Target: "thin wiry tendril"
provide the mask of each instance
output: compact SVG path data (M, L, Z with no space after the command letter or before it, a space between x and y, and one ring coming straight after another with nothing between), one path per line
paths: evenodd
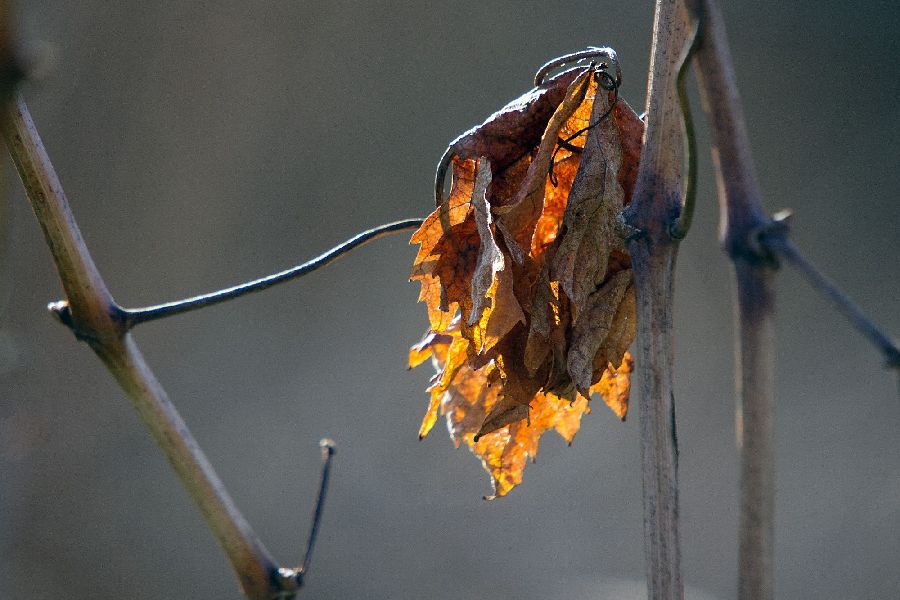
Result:
M599 86L614 93L614 98L610 106L596 121L581 129L564 139L559 139L552 155L548 175L551 183L555 188L558 184L558 178L554 171L556 157L560 149L564 149L574 152L580 152L582 149L569 143L582 134L597 126L610 115L618 100L618 92L619 84L618 79L614 79L605 69L602 64L597 74Z

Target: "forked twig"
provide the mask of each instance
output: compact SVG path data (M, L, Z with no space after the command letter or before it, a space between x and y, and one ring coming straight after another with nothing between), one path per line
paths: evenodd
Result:
M775 304L774 277L779 255L795 265L815 288L829 297L848 318L882 350L890 365L900 365L896 344L862 313L852 301L808 262L787 238L788 229L785 223L770 218L764 211L721 11L715 0L686 0L687 9L701 24L700 43L695 56L698 84L708 113L719 194L723 246L733 260L737 285L737 314L738 338L736 362L736 381L740 407L737 417L737 432L741 459L738 588L738 600L771 600L774 596L774 533L775 483L774 419L775 413Z
M226 554L248 597L261 600L270 597L271 575L276 569L273 559L235 505L206 457L145 361L134 341L115 318L114 302L86 247L57 176L47 155L24 101L19 96L3 118L3 134L53 258L70 306L73 329L79 337L89 343L127 394L134 407L204 516L207 524Z
M57 268L67 299L51 306L80 339L88 343L123 389L183 484L197 505L236 573L245 595L254 600L269 600L275 597L292 597L308 567L321 517L333 447L330 443L324 445L325 460L315 516L303 565L293 571L293 577L286 577L236 506L211 465L144 359L128 330L131 325L125 319L130 313L116 304L85 245L61 185L23 100L18 96L0 119L4 137ZM387 233L417 226L420 221L409 220L390 224L364 232L317 258L294 268L254 282L188 301L133 312L147 320L200 308L298 277L321 267L354 248Z

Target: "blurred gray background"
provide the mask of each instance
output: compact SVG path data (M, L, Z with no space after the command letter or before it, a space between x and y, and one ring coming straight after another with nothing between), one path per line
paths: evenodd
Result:
M430 211L433 167L449 140L528 88L534 69L549 58L596 43L617 47L624 69L623 95L639 110L644 101L653 3L571 2L94 2L20 2L20 37L46 56L42 77L23 90L92 252L118 301L142 306L232 284L313 256L366 227ZM627 598L643 575L640 480L636 409L624 425L598 405L571 447L549 434L521 487L500 502L483 502L489 479L468 450L455 450L441 426L419 443L430 366L407 373L404 354L425 328L425 312L407 275L414 253L405 234L380 241L301 281L239 301L139 328L136 339L243 511L276 556L286 563L300 561L318 477L318 438L332 436L339 446L324 522L305 598ZM99 361L46 313L45 304L61 295L51 260L22 193L16 186L5 213L0 303L0 596L10 598L239 598L235 579L193 505ZM894 1L861 3L761 0L724 7L766 207L797 210L796 242L895 335L899 332L900 208L899 9ZM875 599L900 597L900 407L897 378L882 367L880 356L789 269L779 277L777 587L781 598ZM733 424L731 272L716 240L717 211L704 120L699 117L702 178L696 226L682 247L677 288L678 397L685 581L704 599L734 597L737 466Z

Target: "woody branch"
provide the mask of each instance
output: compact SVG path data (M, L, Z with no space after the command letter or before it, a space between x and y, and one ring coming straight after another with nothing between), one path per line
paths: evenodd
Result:
M198 507L235 571L245 595L252 600L293 597L301 585L308 568L319 525L333 450L331 443L323 444L323 470L315 513L303 564L297 568L280 568L233 502L223 484L143 357L128 329L132 324L126 319L132 313L140 315L142 311L127 311L116 304L84 243L64 192L23 99L17 96L2 113L2 133L53 258L67 299L52 305L57 314L98 356L129 397L130 401ZM364 232L339 247L293 269L225 291L211 300L201 296L202 301L173 311L180 312L226 300L303 275L335 259L347 251L385 233L415 226L401 222ZM166 316L166 309L155 309L159 316Z

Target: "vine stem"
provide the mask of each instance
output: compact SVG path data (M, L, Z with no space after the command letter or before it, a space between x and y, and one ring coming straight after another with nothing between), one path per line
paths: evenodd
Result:
M639 398L644 520L644 544L648 597L657 600L682 600L684 595L681 568L677 472L678 456L675 419L673 314L674 272L680 236L672 235L684 206L685 172L685 125L678 87L688 48L693 43L695 31L679 0L657 0L655 13L646 108L647 122L634 195L621 217L630 233L628 246L634 272L637 307L637 327L636 357Z
M221 303L283 283L306 275L333 262L352 250L381 237L398 232L418 228L423 223L423 219L407 219L378 226L362 232L333 248L310 260L285 270L264 277L206 294L149 307L132 309L119 308L125 323L125 327L129 329L137 324L168 317ZM63 309L58 302L50 306L55 312ZM65 317L60 317L65 322Z
M736 325L738 337L736 347L736 389L739 402L736 425L740 457L740 496L738 590L738 600L771 600L774 596L774 535L775 467L774 437L775 307L774 279L776 264L759 253L755 237L772 222L763 207L721 11L715 0L689 0L689 8L698 19L702 17L701 42L694 57L699 88L710 126L720 208L720 234L723 247L733 261L736 283Z

